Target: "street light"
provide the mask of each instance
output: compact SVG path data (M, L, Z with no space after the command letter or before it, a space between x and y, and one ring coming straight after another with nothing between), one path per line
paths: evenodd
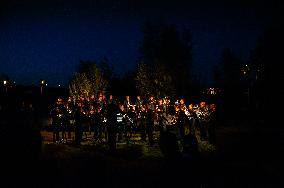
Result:
M6 94L7 92L7 80L4 80L3 82L5 89Z
M247 92L246 90L247 98L247 104L249 108L250 102L250 80L249 78L251 73L250 68L251 68L250 66L246 64L242 69L243 70L241 70L245 79L247 86Z
M42 79L41 81L40 79L40 93L42 96L43 92L43 87L46 86L47 86L46 81Z

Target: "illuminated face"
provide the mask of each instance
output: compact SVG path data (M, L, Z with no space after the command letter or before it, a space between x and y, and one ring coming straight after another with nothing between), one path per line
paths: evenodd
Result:
M60 98L57 99L57 104L62 104L63 100Z
M124 111L124 105L123 104L119 104L119 107L121 111Z
M181 99L180 102L180 104L184 104L184 99Z
M200 107L205 107L206 105L207 104L203 101L200 102Z
M102 95L99 95L99 99L100 101L104 98L103 97Z
M216 104L212 103L214 104L210 104L210 109L214 111L216 111Z
M177 112L179 111L179 107L177 105L175 108L176 113Z

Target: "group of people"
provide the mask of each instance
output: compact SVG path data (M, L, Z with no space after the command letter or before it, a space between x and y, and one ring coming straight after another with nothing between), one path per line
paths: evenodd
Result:
M81 96L77 98L71 96L67 99L58 98L51 110L50 114L52 119L53 137L53 142L67 141L71 136L71 131L75 133L74 140L76 144L80 144L84 133L88 132L92 135L94 142L98 143L105 139L111 148L116 148L116 141L124 141L128 143L132 142L134 136L139 137L142 142L146 142L150 145L154 145L154 133L161 134L166 131L170 131L176 134L177 138L182 141L185 135L189 135L199 136L201 140L208 140L211 144L215 144L215 133L216 103L208 104L204 101L200 101L197 105L192 103L187 105L184 98L179 99L173 102L167 97L156 99L152 96L142 99L141 96L136 96L135 100L131 100L129 96L125 96L123 100L115 99L112 95L106 96L102 93L97 97L94 96L88 97Z

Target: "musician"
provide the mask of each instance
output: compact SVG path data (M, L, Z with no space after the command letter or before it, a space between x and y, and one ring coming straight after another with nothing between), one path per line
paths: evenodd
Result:
M137 123L139 121L138 129L139 129L141 136L141 141L144 142L146 141L146 123L147 125L146 118L147 114L146 110L146 106L144 105L142 105L140 110L139 115L140 116L138 120L137 119Z
M88 116L90 124L89 128L90 127L89 131L91 131L88 133L92 134L90 133L95 130L96 120L96 109L94 105L92 104L90 104L90 108L88 114Z
M200 100L199 106L196 110L196 113L199 121L200 137L201 140L205 140L208 139L208 128L209 114L209 110L207 105L205 101L203 99L201 102Z
M159 99L158 102L158 104L156 106L156 111L158 123L158 130L161 131L165 128L164 125L163 121L164 122L165 121L169 121L165 118L164 113L163 99Z
M50 113L52 119L52 123L53 137L53 142L55 143L59 143L59 135L61 123L60 116L60 108L57 106L53 108Z
M73 112L74 111L76 107L76 103L73 97L71 96L69 96L66 103L66 107L69 112Z
M82 140L83 130L83 124L85 120L85 115L84 110L82 106L78 106L80 107L75 111L74 117L75 119L75 144L80 145Z
M90 103L91 105L89 97L85 97L82 102L84 111L87 113L88 112L90 108Z
M147 105L150 105L150 108L154 113L156 109L156 100L155 100L153 95L151 95L148 100L147 103Z
M146 134L142 134L141 131L143 131L144 130L145 132L145 128L143 128L144 125L142 124L146 124L143 121L142 117L143 113L142 115L143 102L140 96L138 96L140 95L136 96L136 100L134 104L136 116L135 120L136 122L136 131L140 132L141 134L142 135L144 136Z
M158 104L156 106L156 112L159 113L163 113L164 112L163 103L163 99L159 99L158 102Z
M58 98L55 103L53 108L50 113L52 118L53 136L53 140L55 143L60 142L66 141L67 137L66 138L67 120L67 110L64 104L64 102L62 98ZM60 139L59 134L60 130L62 134L61 136L61 140L58 139Z
M185 102L183 98L181 98L179 102L179 108L177 124L179 129L180 138L182 141L186 132L185 133L186 128L188 131L188 125L187 127L188 123L187 125L188 121L187 123L188 117L186 115L187 110Z
M198 119L196 113L195 114L194 104L192 103L191 102L188 106L187 111L188 109L188 115L187 115L189 119L189 125L190 133L191 135L195 135L195 133L197 126Z
M129 119L129 120L126 127L127 131L126 137L127 141L127 143L129 143L131 138L132 138L132 137L136 130L136 115L134 106L130 106L130 110L127 112L127 116Z
M94 136L95 142L101 142L103 130L104 120L104 114L102 112L100 107L98 103L97 104L94 108L95 109L94 118Z
M66 125L67 133L68 136L66 137L69 139L71 139L71 133L73 129L74 131L74 114L77 107L76 101L74 97L70 96L69 96L66 103L66 107L67 113L66 117L67 127Z
M130 96L127 95L127 97L126 95L123 103L124 107L128 113L128 110L129 112L131 105L132 107L132 104L130 100Z
M104 99L104 95L101 93L100 93L97 101L97 105L99 109L100 114L101 113L105 113L106 103L106 101Z
M169 114L169 110L170 100L169 96L165 96L167 97L164 97L163 101L164 107L164 109L167 115Z
M108 100L107 99L107 104L116 104L116 101L114 99L112 94L110 94Z
M179 100L176 100L174 104L175 109L178 108L180 108L180 104Z
M126 113L124 109L124 107L122 103L118 103L118 108L119 106L117 118L118 122L118 141L122 141L123 140L123 136L126 136L126 128L125 130L127 121Z
M215 130L218 123L218 117L219 119L217 112L217 108L215 103L213 103L209 105L209 112L210 114L208 125L209 123L208 128L208 140L210 144L215 145L216 143L216 134Z
M148 144L151 146L153 146L154 142L153 136L154 126L154 113L152 109L151 108L151 104L147 104L149 105L146 105L146 133L148 137Z
M141 110L143 103L143 102L140 96L138 95L135 102L135 108L137 113Z
M96 98L94 94L90 96L90 104L95 106L96 100Z
M109 103L107 106L106 118L107 120L107 137L109 149L110 152L114 152L116 149L116 142L117 124L117 114L119 111L118 107L117 105L113 103Z

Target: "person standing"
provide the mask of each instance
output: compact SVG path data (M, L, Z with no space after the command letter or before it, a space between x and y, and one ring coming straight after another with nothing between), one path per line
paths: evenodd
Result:
M200 140L204 141L208 139L208 125L209 115L209 111L205 101L201 101L199 104L199 106L197 110L196 109L196 114L198 118L199 122L200 136Z
M141 140L142 142L146 142L146 123L147 125L146 118L146 114L147 114L146 110L146 106L144 105L141 106L140 115L140 120L136 120L141 122L139 124L139 129Z
M135 109L137 114L139 114L141 110L143 103L143 102L140 96L138 95L135 102Z
M52 125L53 137L53 141L54 143L58 143L59 141L60 123L61 124L60 114L60 110L59 107L56 106L56 107L52 109L50 113L52 120Z
M111 153L115 152L116 148L116 143L117 125L117 114L119 111L117 105L114 103L109 103L107 106L106 119L107 117L107 130L108 142L109 150Z
M74 115L75 123L75 143L76 145L80 145L82 140L83 130L83 123L85 119L84 111L82 107L81 107L77 109Z
M154 142L153 136L154 124L154 113L151 108L151 106L149 103L146 108L146 133L148 137L148 142L150 146L153 146Z
M216 105L217 104L213 103L209 105L209 109L210 113L209 114L208 131L208 138L209 144L216 145L216 132L215 130L218 123L218 117Z
M125 96L125 99L123 103L124 107L126 110L126 112L129 112L131 107L132 106L133 106L130 100L130 96L126 95L128 96Z
M154 112L156 109L156 101L153 95L151 95L148 100L147 103L147 105L150 105L150 109Z
M183 141L183 139L186 133L186 131L188 135L188 121L187 123L188 117L186 115L187 109L184 99L182 99L184 98L180 99L179 107L178 120L177 119L178 124L180 140ZM186 130L186 129L187 127L187 131L184 130Z

